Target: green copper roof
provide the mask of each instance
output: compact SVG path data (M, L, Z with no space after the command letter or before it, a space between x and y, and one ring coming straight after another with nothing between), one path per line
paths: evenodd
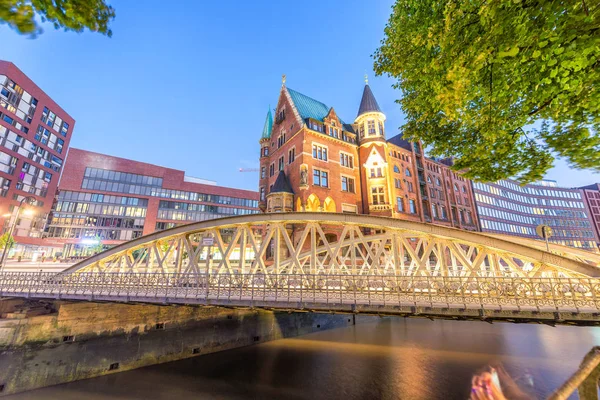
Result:
M266 117L266 118L263 130L261 137L261 139L268 139L271 137L273 122L273 120L270 107Z
M309 118L311 118L322 122L329 112L330 108L325 104L287 87L288 92L290 95L295 106L299 113L302 120ZM344 123L342 120L341 122L343 125Z

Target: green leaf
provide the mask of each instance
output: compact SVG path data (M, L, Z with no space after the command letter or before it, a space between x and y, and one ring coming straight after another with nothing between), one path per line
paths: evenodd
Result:
M93 32L98 32L109 37L113 34L108 24L115 18L115 10L103 0L13 0L0 0L0 24L5 23L19 33L35 37L43 31L36 21L36 16L43 22L48 22L58 29L62 28L67 31L83 32L85 28Z
M511 177L527 182L541 178L552 165L554 157L561 157L574 168L589 168L600 173L600 89L600 68L596 68L600 55L598 44L598 20L590 10L590 17L581 11L581 0L545 1L542 8L527 1L468 2L453 0L396 0L386 27L384 39L374 55L374 66L377 74L386 74L396 79L395 87L402 91L403 97L398 101L406 117L402 132L405 137L425 142L438 157L454 157L456 169L464 169L468 178L491 181ZM425 43L417 44L410 38L421 37L427 38ZM529 126L542 126L536 130Z

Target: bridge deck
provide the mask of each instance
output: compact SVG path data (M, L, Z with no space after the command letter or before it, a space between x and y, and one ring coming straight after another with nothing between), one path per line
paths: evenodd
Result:
M234 307L254 307L301 311L348 312L519 320L523 319L555 322L600 323L600 280L589 278L536 278L380 276L358 275L256 275L224 274L217 275L92 273L58 275L50 273L1 273L0 278L0 296L73 300L181 304Z

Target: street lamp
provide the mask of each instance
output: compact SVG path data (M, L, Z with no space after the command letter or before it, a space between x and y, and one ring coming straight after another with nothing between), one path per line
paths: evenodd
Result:
M16 214L14 219L11 224L8 233L7 242L4 247L1 259L0 260L0 269L1 271L4 267L9 246L9 238L11 238L17 221L18 220L22 205L26 201L29 203L36 200L33 196L27 196L21 199L17 208ZM26 210L25 215L30 215L33 213L29 210Z

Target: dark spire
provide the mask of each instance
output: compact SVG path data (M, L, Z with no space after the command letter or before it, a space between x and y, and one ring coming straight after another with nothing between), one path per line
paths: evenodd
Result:
M285 171L280 171L278 176L274 184L270 193L279 193L283 192L287 193L294 194L294 193L288 180L284 172Z
M357 117L365 113L372 112L382 112L380 109L378 104L367 82L364 89Z

